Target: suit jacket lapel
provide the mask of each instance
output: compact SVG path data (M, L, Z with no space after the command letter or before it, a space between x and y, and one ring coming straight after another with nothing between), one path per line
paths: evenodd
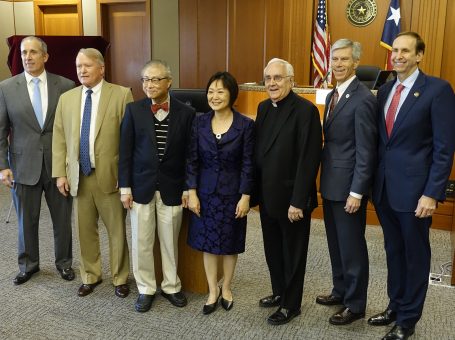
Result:
M28 90L28 87L24 73L22 73L22 75L18 80L16 84L17 84L17 90L18 98L24 98L24 100L22 100L24 110L23 111L29 118L32 123L37 131L41 131L41 128L35 114Z
M420 73L411 89L410 90L398 113L395 121L393 127L390 137L389 141L393 139L401 125L406 118L410 112L412 107L417 101L424 90L425 84L425 76L421 71ZM419 96L414 94L419 93Z
M101 89L100 98L97 114L95 125L95 133L94 135L96 140L98 134L106 113L108 106L112 93L112 88L111 84L103 80L103 84Z
M327 129L335 118L339 115L339 113L343 108L349 100L351 96L355 93L359 85L359 81L356 77L343 93L343 96L339 97L339 98L338 102L334 108L333 112L330 115L330 117L324 125L324 129Z
M239 134L240 133L241 127L240 113L233 111L233 120L232 124L224 136L219 143L220 144L225 144L236 138Z
M329 109L330 103L331 100L335 90L334 88L327 96L326 99L324 111L323 120L323 126L324 130L326 129L327 125L327 114Z
M142 102L140 116L141 114L144 118L144 122L145 122L144 126L150 136L151 139L155 150L157 151L157 145L155 127L154 113L151 110L151 101L149 98L145 98Z
M55 111L51 108L56 108L57 104L57 101L59 97L57 92L61 89L58 88L58 80L52 74L48 73L47 72L47 76L48 98L48 107L45 121L43 125L43 131L52 119L55 113Z
M73 132L72 130L73 141L73 145L77 148L77 154L79 154L80 140L81 117L81 113L82 109L81 107L82 93L82 86L79 86L75 92L74 93L72 100L75 103L72 105L74 112L73 112L68 113L71 115Z

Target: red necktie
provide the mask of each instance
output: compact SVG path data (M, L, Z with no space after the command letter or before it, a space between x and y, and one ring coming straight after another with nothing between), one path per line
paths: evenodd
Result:
M396 88L396 90L394 94L390 105L387 112L386 119L386 128L388 137L390 137L390 135L392 131L395 119L395 117L399 103L401 95L402 90L405 88L402 84L399 84Z
M339 94L336 88L335 91L331 99L327 119L330 119L332 115L332 112L335 107L337 103L339 98Z
M169 108L169 103L167 102L165 102L161 104L152 104L151 109L154 114L155 114L161 109L167 112L168 112Z

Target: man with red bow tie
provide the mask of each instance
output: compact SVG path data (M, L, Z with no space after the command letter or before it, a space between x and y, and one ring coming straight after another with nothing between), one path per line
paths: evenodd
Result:
M153 253L156 228L159 236L162 262L163 279L161 283L161 295L170 301L174 306L183 307L187 304L186 296L181 292L181 283L177 273L178 247L178 239L182 218L182 208L187 206L188 195L184 187L186 153L195 109L169 96L169 92L172 82L171 70L165 61L153 60L145 65L141 73L143 90L147 98L128 104L121 126L119 169L119 184L123 206L131 212L133 270L139 293L135 307L138 312L145 312L150 309L157 289Z

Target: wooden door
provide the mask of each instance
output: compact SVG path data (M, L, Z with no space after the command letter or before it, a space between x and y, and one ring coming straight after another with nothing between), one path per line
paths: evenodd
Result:
M46 35L69 36L79 36L83 35L81 0L58 0L50 2L50 1L41 0L41 1L34 1L35 33L37 35Z
M106 57L106 80L123 86L132 88L133 95L136 100L144 97L140 80L140 72L145 63L150 60L151 55L150 42L150 1L136 1L98 0L101 34L106 40L110 42L110 48Z

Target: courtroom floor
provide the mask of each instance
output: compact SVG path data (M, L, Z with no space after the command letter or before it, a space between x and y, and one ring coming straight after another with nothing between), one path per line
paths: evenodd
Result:
M40 229L41 271L23 286L13 286L12 279L17 274L16 254L17 232L17 221L14 211L9 224L4 223L10 203L9 192L2 186L0 190L0 339L223 339L380 339L390 327L370 327L364 319L347 326L333 326L328 323L328 317L338 308L317 305L314 301L318 294L329 292L331 287L330 266L326 238L322 221L313 219L302 308L302 314L287 325L271 326L266 323L266 318L273 311L258 307L258 300L271 292L269 278L264 256L258 213L252 210L248 217L248 225L246 253L240 254L233 287L235 305L229 313L220 308L213 314L206 316L201 312L207 296L196 294L187 294L189 302L185 308L175 308L160 296L156 298L150 311L142 314L135 312L134 308L137 292L132 274L129 281L133 292L124 300L114 296L108 265L106 233L104 227L99 228L102 239L103 283L90 295L81 299L76 293L80 283L80 274L71 282L62 281L54 267L52 234L47 206L43 205ZM439 286L430 286L422 319L417 326L415 335L410 339L455 339L455 289ZM366 233L370 260L370 277L367 310L367 317L383 310L387 304L385 259L381 227L369 226ZM445 231L432 230L432 272L439 272L439 267L451 259L450 233ZM74 268L79 269L78 242L74 239ZM128 236L130 230L128 217Z

